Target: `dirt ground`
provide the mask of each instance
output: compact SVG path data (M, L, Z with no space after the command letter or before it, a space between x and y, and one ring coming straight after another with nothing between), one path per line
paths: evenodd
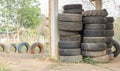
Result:
M2 56L0 53L0 64L2 64L6 66L12 70L13 71L120 71L120 56L119 56L109 63L103 64L92 65L92 64L80 63L76 64L78 63L66 63L54 62L44 59L46 60L41 60L38 56L34 56L22 55L18 54L12 55L6 55L2 54Z

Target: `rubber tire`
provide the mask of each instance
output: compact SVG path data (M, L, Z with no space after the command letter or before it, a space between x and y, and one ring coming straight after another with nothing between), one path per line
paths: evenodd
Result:
M113 37L106 37L106 42L107 44L111 44L112 42Z
M9 44L8 47L8 52L10 52L10 48L13 47L15 48L15 52L17 52L17 45L15 44Z
M77 63L81 62L82 60L82 55L77 55L79 56L60 56L59 60L60 58L60 61L64 62Z
M67 14L63 13L65 14L58 14L58 19L59 21L70 22L82 22L82 15L80 14Z
M106 43L106 37L83 37L83 38L82 42L85 43Z
M108 11L107 13L106 9L102 9L104 10L88 10L83 12L82 14L84 17L95 16L99 16L106 17L108 15Z
M69 5L64 5L63 9L65 10L76 9L82 9L82 5L80 4L67 4Z
M32 44L31 49L31 54L36 54L35 49L37 46L38 46L40 50L39 53L42 54L44 53L44 49L42 44L38 42L36 42Z
M106 25L106 30L112 30L114 27L113 23L109 22L107 22Z
M82 55L86 57L98 57L106 55L106 50L102 51L82 51Z
M107 30L106 29L105 34L106 37L110 37L114 36L114 30Z
M105 43L82 43L81 45L81 49L84 51L102 51L106 50L107 46Z
M23 43L18 44L18 53L22 53L22 47L24 46L28 49L26 51L27 53L30 52L30 47L29 43L25 42L21 42Z
M81 9L72 9L68 10L64 10L63 13L76 14L83 14L81 13L85 10Z
M85 24L84 27L85 30L105 30L106 29L106 25L104 24Z
M60 22L59 20L58 25L58 29L65 31L79 31L77 32L82 31L83 26L82 22Z
M112 17L106 17L108 23L109 22L114 22L114 18Z
M80 48L81 42L79 41L59 41L59 48L64 49L76 49Z
M74 56L81 55L81 49L79 48L77 49L59 49L59 55L62 56Z
M105 43L107 44L107 48L112 48L112 44L113 45L111 40L111 43Z
M7 48L5 44L1 43L0 44L1 48L2 46L3 52L8 53L7 50Z
M81 41L81 35L74 35L74 36L62 37L60 35L60 41Z
M104 17L84 17L83 19L83 23L88 24L105 24L106 22L106 18Z
M101 30L84 30L83 32L83 36L86 37L104 37L105 35L105 31Z

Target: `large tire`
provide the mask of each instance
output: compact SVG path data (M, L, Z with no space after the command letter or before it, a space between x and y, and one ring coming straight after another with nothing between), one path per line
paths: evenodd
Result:
M60 22L59 20L58 25L58 29L66 31L78 31L78 32L82 30L83 25L82 22Z
M108 11L107 13L106 9L102 9L104 10L91 10L85 11L81 14L85 17L94 16L99 16L106 17L108 15Z
M112 17L106 17L108 23L109 22L114 22L114 18Z
M58 14L58 20L60 21L73 22L82 22L82 15L80 14Z
M75 62L73 63L78 63L82 61L82 55L77 55L79 56L60 56L60 61L65 62L73 62L71 63Z
M73 36L61 37L60 35L60 41L81 41L81 35L75 35Z
M43 45L41 43L37 42L35 43L33 43L31 47L31 54L36 54L35 48L38 46L39 48L39 53L42 54L43 54L44 50Z
M112 30L114 27L113 23L109 22L107 22L106 25L106 30Z
M82 55L86 57L98 57L106 55L106 50L102 51L82 51Z
M104 24L85 24L84 27L85 30L105 30L106 29L106 25Z
M80 41L60 41L59 44L59 48L64 49L76 49L80 48L80 43L81 45Z
M13 47L14 47L16 53L17 51L17 45L15 44L9 44L8 47L8 52L10 52L10 48Z
M74 56L81 55L81 49L79 48L77 49L59 49L59 52L60 56Z
M6 53L8 52L7 49L6 45L2 43L0 43L1 48L2 46L3 52L7 52Z
M101 30L84 30L83 33L84 37L104 37L105 35L105 31Z
M80 4L71 4L67 5L64 5L63 9L65 10L76 9L82 9L82 5Z
M81 9L71 9L69 10L64 10L63 13L76 14L80 14L85 10Z
M83 18L83 23L88 24L105 24L106 22L106 18L104 17L87 17Z
M106 37L110 37L114 36L114 30L107 30L106 29L105 34Z
M107 46L105 43L82 43L81 48L83 51L102 51L106 50Z
M22 47L25 46L26 47L26 51L27 53L30 52L30 47L29 43L25 42L21 42L23 43L18 44L18 53L22 53Z
M85 43L106 43L106 38L104 37L83 37L83 38L82 42Z

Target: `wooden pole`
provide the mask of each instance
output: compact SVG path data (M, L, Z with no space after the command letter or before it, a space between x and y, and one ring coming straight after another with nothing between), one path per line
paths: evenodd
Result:
M102 8L102 0L95 0L96 11L97 10L101 10Z

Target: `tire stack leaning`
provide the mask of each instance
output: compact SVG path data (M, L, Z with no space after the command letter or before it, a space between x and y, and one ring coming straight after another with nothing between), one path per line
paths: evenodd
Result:
M91 10L85 11L82 13L83 15L84 31L83 29L83 38L81 47L82 49L82 54L84 57L85 59L86 57L91 59L96 62L109 62L109 57L106 53L106 47L107 49L106 40L105 32L106 28L106 17L108 14L106 10L104 9L102 10Z
M114 25L113 27L114 18L112 17L106 17L107 20L106 25L106 30L105 34L106 32L106 37L107 49L107 53L109 56L109 57L110 60L114 59L114 54L112 52L112 44L113 46L112 41L114 34L114 29L113 31Z
M64 62L78 62L82 60L81 49L80 47L81 43L81 36L80 34L82 30L83 25L82 22L82 14L81 14L83 10L82 7L82 5L80 4L72 4L70 5L66 5L62 8L64 8L64 12L62 14L58 14L58 27L60 40L59 43L59 50L60 60Z

